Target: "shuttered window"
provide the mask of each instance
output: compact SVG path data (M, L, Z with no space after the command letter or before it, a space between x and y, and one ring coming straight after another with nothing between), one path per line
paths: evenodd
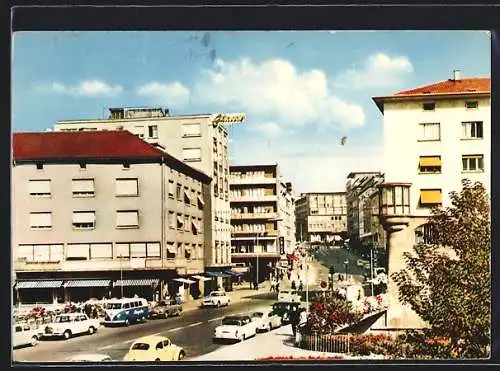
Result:
M95 194L94 183L94 179L73 179L72 182L72 193L74 197L87 197L92 196Z
M138 179L136 178L126 178L128 179L122 178L124 179L116 179L116 195L119 196L138 196Z
M31 212L30 215L29 219L30 223L30 228L37 229L49 229L52 227L51 212Z
M116 243L116 255L114 255L118 258L121 257L125 258L126 257L130 257L130 245L127 243Z
M51 184L50 180L30 180L28 185L29 193L32 196L43 197L47 197L51 195Z
M37 245L35 246L34 247L34 261L42 262L46 262L50 260L50 245Z
M96 220L95 217L95 212L93 211L74 211L73 214L73 218L72 223L74 228L77 229L94 229Z
M116 227L119 228L138 228L139 226L139 218L138 211L136 210L129 210L125 211L117 211L116 214Z
M66 254L67 260L87 260L89 259L90 249L90 245L88 244L68 244L67 248L67 252Z
M112 257L112 244L110 243L97 243L93 244L90 244L90 255L91 259L101 260L104 259L111 259Z
M182 128L183 132L183 137L196 137L201 136L201 128L199 123L186 123L188 124L183 124Z
M147 243L147 257L161 257L161 246L159 242L156 242L152 243Z
M183 148L182 153L184 162L185 161L201 161L201 148L197 147L199 148Z
M133 258L145 258L146 256L146 243L131 243L130 246L130 256Z

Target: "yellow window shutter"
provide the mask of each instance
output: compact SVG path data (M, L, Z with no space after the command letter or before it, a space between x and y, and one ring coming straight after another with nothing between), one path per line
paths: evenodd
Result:
M420 200L421 204L438 204L442 203L442 195L441 190L435 189L437 190L421 190L420 193Z
M421 156L420 159L420 167L440 167L441 165L441 160L439 156Z

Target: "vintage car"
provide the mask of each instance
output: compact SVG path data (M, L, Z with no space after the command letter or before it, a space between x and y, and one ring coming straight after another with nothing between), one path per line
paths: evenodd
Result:
M123 361L152 361L156 362L167 361L175 361L182 360L186 354L184 349L174 344L166 337L154 335L151 335L140 338L133 342L127 354L124 356Z
M213 337L213 341L216 342L223 339L237 340L241 341L249 338L256 335L257 326L255 322L253 322L249 316L235 316L228 316L223 319L220 326L216 327L214 331Z
M256 323L256 328L257 332L262 331L271 331L272 329L280 327L282 324L282 320L280 316L275 312L271 309L266 308L264 309L260 309L254 312L250 315L252 322Z
M201 301L201 307L204 308L210 306L220 307L221 306L225 306L229 305L230 299L228 295L223 291L212 291L208 296L204 297Z
M176 303L174 299L164 300L160 301L154 305L151 309L149 314L150 318L154 319L159 318L167 318L170 316L179 316L183 310L181 305Z
M300 302L277 302L272 305L273 313L277 314L281 318L282 322L282 326L290 323L290 313L292 312L292 308L294 308L295 307L298 311L300 308Z
M33 327L28 324L17 324L14 325L12 341L12 346L17 347L27 345L35 346L38 342L39 338L39 330Z
M110 362L114 360L107 354L95 353L80 353L82 354L77 354L69 358L68 358L67 362L96 362L94 363L103 362Z
M90 319L86 314L78 313L68 313L57 315L54 321L46 325L42 337L64 337L65 340L76 334L80 334L84 333L93 334L97 331L100 325L98 319Z

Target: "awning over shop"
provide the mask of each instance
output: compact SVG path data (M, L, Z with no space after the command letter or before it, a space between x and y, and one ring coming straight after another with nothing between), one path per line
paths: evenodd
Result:
M159 280L157 279L127 279L123 280L118 280L114 283L114 287L125 286L152 286L156 287L158 284Z
M223 273L231 274L229 275L237 277L239 276L242 276L243 274L244 273L237 272L233 270L228 270Z
M190 284L195 283L197 282L195 281L183 278L176 278L172 280L179 282L184 283Z
M64 284L65 287L109 287L111 279L82 279L80 280L73 280L69 281Z
M207 275L214 277L232 277L232 275L226 273L215 271L213 272L206 272Z
M37 281L18 281L17 284L17 289L30 289L51 288L58 288L62 286L63 280L39 280Z
M214 278L212 277L206 277L198 275L194 275L191 277L197 279L201 281L206 281L211 280Z

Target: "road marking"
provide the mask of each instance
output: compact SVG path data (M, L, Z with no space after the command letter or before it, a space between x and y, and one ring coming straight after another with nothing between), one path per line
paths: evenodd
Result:
M178 327L176 328L167 330L164 332L173 332L178 331L185 328L186 327Z
M202 322L197 322L192 324L191 324L185 327L192 327L202 324Z

